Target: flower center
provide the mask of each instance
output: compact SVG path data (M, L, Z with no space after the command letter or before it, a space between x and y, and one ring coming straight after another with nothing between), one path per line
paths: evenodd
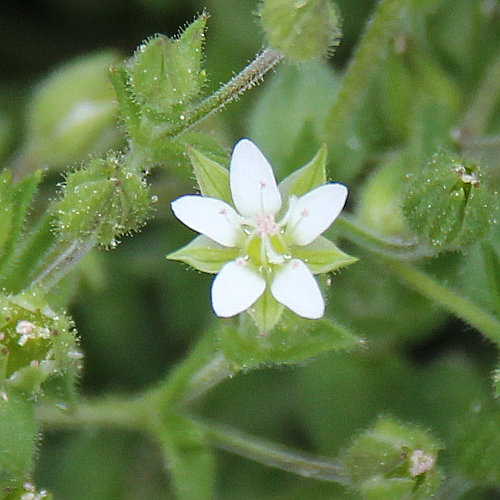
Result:
M260 213L256 213L255 218L256 228L258 232L260 238L263 239L267 236L273 236L278 234L280 227L275 221L273 215L266 214Z

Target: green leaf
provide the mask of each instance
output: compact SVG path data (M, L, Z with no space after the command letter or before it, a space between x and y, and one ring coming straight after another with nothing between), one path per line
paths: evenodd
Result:
M176 251L168 255L166 259L181 261L200 271L214 274L220 271L223 265L229 261L234 260L238 255L239 250L236 248L231 248L222 246L203 235L199 235L187 245Z
M24 228L27 215L32 202L32 198L42 177L41 171L38 171L25 178L17 184L13 185L10 179L10 175L6 173L2 175L0 191L0 210L7 221L7 214L10 214L9 218L10 222L7 223L8 232L3 241L3 251L0 255L0 276L4 274L12 261L16 257L20 242L24 234ZM3 238L0 233L0 240Z
M187 146L188 155L191 161L196 178L202 195L220 199L232 205L232 199L229 184L229 174L228 170L218 163L192 147Z
M203 14L190 25L177 40L171 39L163 35L158 35L150 39L138 49L130 65L131 82L134 92L141 104L156 113L170 115L177 110L182 109L193 97L199 93L205 82L205 73L200 70L202 52L206 22L208 18L207 14Z
M500 452L500 435L498 431L500 424L500 413L497 408L471 413L467 419L455 427L454 438L450 446L451 451L458 463L459 470L465 478L485 484L500 484L500 463L498 459Z
M155 428L155 434L159 440L165 455L166 465L172 477L176 497L180 500L196 500L212 498L212 493L214 481L214 459L210 449L206 443L203 432L194 424L179 415L168 413L164 418L162 425Z
M500 316L500 259L498 253L489 241L485 241L481 245L482 258L485 269L485 274L487 278L488 288L493 303L496 304L496 311Z
M325 237L321 236L307 246L295 246L291 248L291 254L295 257L303 260L314 274L320 274L335 270L352 264L358 261L358 259L343 252L333 243Z
M34 410L35 402L29 399L23 394L13 389L1 392L0 403L0 447L1 451L0 456L0 493L8 489L21 489L32 468L33 458L36 449L37 435L37 427L35 421Z
M330 351L353 348L360 344L362 340L340 325L328 319L312 320L302 319L285 309L282 321L267 335L262 334L248 318L242 317L239 327L230 324L221 328L219 332L219 343L226 359L232 363L235 369L255 369L264 365L291 365L303 362Z
M299 197L317 187L326 183L326 163L327 149L324 144L313 159L304 166L288 176L279 185L279 189L283 197L295 196Z

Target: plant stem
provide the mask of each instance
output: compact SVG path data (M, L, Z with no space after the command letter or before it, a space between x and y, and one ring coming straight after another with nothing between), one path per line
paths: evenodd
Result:
M228 362L218 348L214 329L206 331L197 344L183 360L169 375L165 381L157 388L153 389L146 397L151 399L153 403L162 406L185 405L200 397L222 381L232 377L238 373Z
M334 227L342 236L377 255L384 260L388 268L421 294L436 302L449 311L473 326L496 342L500 344L500 319L475 304L468 299L460 296L453 291L439 283L427 274L406 262L401 261L405 259L414 259L432 255L432 251L416 244L406 243L399 244L393 241L383 239L361 227L353 218L344 216L337 220Z
M180 134L237 98L252 87L261 81L265 74L275 67L285 57L282 53L270 48L265 48L259 55L238 74L216 92L191 109L186 110L181 116L180 121L170 126L163 130L161 136L170 138Z
M392 259L385 258L386 262L389 269L394 272L409 284L413 288L428 298L436 302L480 331L498 344L500 344L500 319L489 313L473 303L469 300L458 295L451 290L442 285L425 273L418 269L406 263Z
M64 429L90 425L97 425L103 427L119 427L134 430L148 430L148 425L150 412L148 406L140 399L122 399L110 398L93 402L87 401L79 401L78 405L66 409L51 405L42 405L37 408L36 418L43 425L55 429Z
M43 268L30 284L30 288L42 290L45 293L49 291L86 255L92 250L96 243L94 237L89 237L86 241L74 240L65 245L59 244L49 256L48 261L44 263Z
M222 426L197 422L203 429L207 437L215 446L238 455L258 462L268 466L296 474L304 477L339 483L345 485L349 485L350 481L342 464L323 457L319 457L298 451Z
M424 257L435 255L435 251L427 247L422 245L415 240L400 240L383 238L371 232L367 229L361 226L352 216L345 215L338 218L335 223L333 230L337 233L349 240L371 251L399 259L412 260L420 259Z

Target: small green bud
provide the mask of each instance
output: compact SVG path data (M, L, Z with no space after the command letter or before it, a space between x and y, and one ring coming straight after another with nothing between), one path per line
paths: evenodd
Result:
M80 366L81 354L78 347L73 328L72 322L62 314L56 313L36 295L23 294L14 296L0 295L0 380L4 381L7 386L34 394L38 394L42 385L49 377L71 372L74 378Z
M408 174L407 190L403 205L403 213L410 227L425 241L435 247L453 249L474 243L487 232L496 221L497 203L498 193L489 191L477 165L463 160L447 152L439 152L419 171Z
M70 62L54 72L41 82L35 92L27 115L28 136L25 162L36 167L46 164L61 166L86 158L89 153L106 151L115 144L120 136L116 124L116 108L113 89L108 77L109 67L118 61L119 56L112 52L104 52Z
M287 58L296 62L323 58L331 52L334 47L338 46L341 33L341 21L337 7L329 0L263 0L260 10L260 15L268 46L284 53Z
M156 113L170 115L177 110L182 110L191 99L199 93L205 83L206 77L205 72L201 70L202 49L205 37L204 35L208 14L204 13L188 27L177 39L171 39L163 35L156 35L148 40L138 48L135 55L129 62L127 68L130 78L130 83L139 104ZM182 114L177 117L182 120Z
M364 498L372 500L402 499L429 499L439 486L440 475L435 465L438 451L442 446L426 432L416 427L401 423L390 417L381 417L373 428L363 433L356 438L348 450L346 455L345 464L354 486L362 492Z
M112 247L116 246L116 238L122 235L139 229L144 223L149 214L152 201L149 188L141 174L128 171L122 166L120 158L111 156L105 159L93 159L87 167L73 172L68 175L63 189L63 196L56 208L57 220L56 224L62 236L68 239L83 239L94 236L99 244Z

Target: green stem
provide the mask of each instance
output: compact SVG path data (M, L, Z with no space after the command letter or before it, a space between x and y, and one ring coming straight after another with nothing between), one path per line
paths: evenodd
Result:
M296 474L304 477L339 483L345 485L349 485L350 481L343 466L340 462L335 462L327 458L319 457L306 453L301 452L225 427L216 425L197 422L203 429L207 437L215 446L238 455L258 462L268 466Z
M379 70L379 64L386 50L388 41L395 33L403 9L407 4L408 0L380 0L375 13L369 23L356 53L349 64L340 89L328 115L326 129L328 133L328 141L329 149L335 148L337 144L341 143L350 118L359 106L373 74Z
M362 227L352 216L344 215L336 220L333 230L340 235L345 238L371 251L399 259L414 260L435 255L435 251L419 243L415 240L400 240L383 238L373 233L366 228Z
M421 258L432 254L430 250L411 243L399 243L381 238L363 228L352 218L348 216L344 216L336 221L334 228L345 238L374 253L386 262L388 269L395 273L413 288L423 295L436 302L449 311L473 326L496 342L500 344L500 319L446 287L442 285L425 273L402 260Z
M90 425L96 425L102 427L119 427L132 430L147 430L150 420L151 412L147 402L143 399L131 399L127 400L121 399L111 398L93 402L87 401L81 401L75 406L68 409L59 407L52 405L42 405L38 407L36 415L38 422L47 427L54 429L65 429Z
M234 100L261 81L265 74L275 67L284 57L282 53L270 48L266 48L247 66L238 74L216 92L191 109L186 110L182 115L181 121L163 130L161 136L171 138L180 134L209 116L229 103Z
M232 367L218 348L214 330L208 330L188 355L172 372L161 386L151 391L147 397L162 406L185 405L200 397L216 385L223 381L236 375L238 371Z
M496 343L500 344L500 319L479 307L467 299L460 296L439 283L428 275L420 270L406 263L392 259L385 259L387 263L388 268L408 283L413 288L428 298L436 302L486 335L492 339Z
M86 241L74 240L65 244L61 243L57 245L44 263L42 268L34 279L30 283L29 288L41 290L46 293L52 289L68 272L72 270L79 261L92 250L96 243L95 238L89 237Z

